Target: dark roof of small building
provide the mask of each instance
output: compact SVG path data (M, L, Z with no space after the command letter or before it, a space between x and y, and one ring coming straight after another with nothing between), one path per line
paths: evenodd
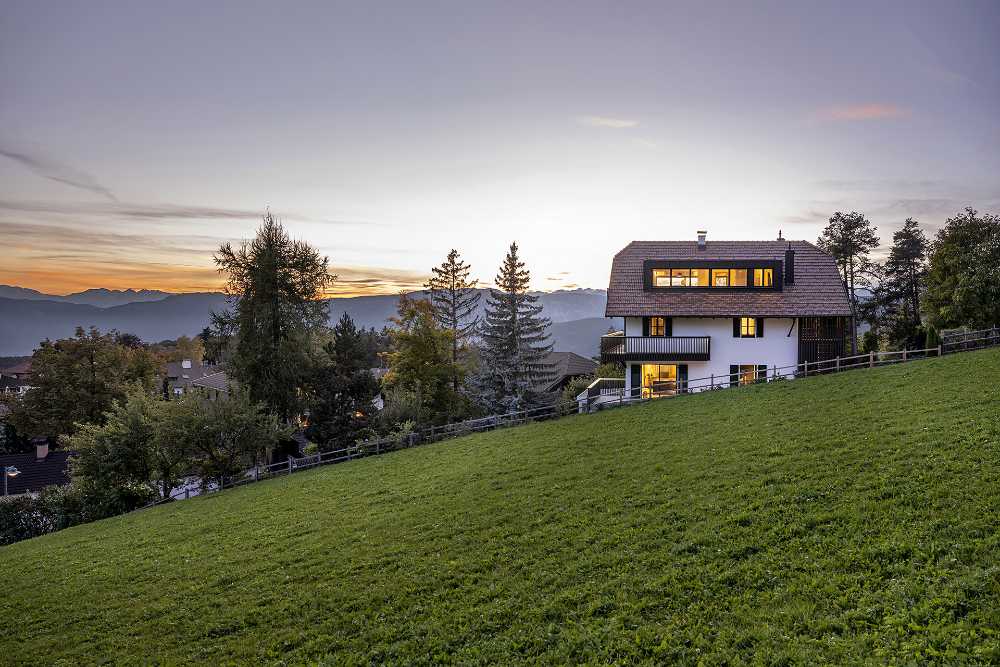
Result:
M224 371L219 371L205 376L191 382L191 386L210 388L222 392L229 392L229 381Z
M52 485L63 485L69 483L68 468L69 459L75 452L64 450L50 450L45 459L38 461L34 452L29 453L0 456L0 469L11 465L21 473L14 477L8 477L7 482L8 494L13 495L41 491L44 487ZM0 493L2 493L3 480L0 478Z
M166 377L171 380L194 380L220 371L219 367L203 364L202 362L191 360L191 368L183 368L183 361L172 361L165 364Z
M31 370L31 359L28 359L6 368L0 369L0 375L18 375L29 374Z
M832 257L807 241L708 241L705 250L699 250L697 241L637 241L631 243L614 256L607 298L606 317L659 315L701 317L765 316L778 317L823 316L846 316L851 314L850 304L837 267ZM794 250L794 284L783 284L782 290L696 290L644 290L643 269L646 260L683 261L708 261L785 260L785 251L789 247Z
M546 391L558 386L567 378L589 375L593 374L598 366L597 362L572 352L554 352L549 353L546 359L546 363L552 366L553 373L550 380L546 384Z

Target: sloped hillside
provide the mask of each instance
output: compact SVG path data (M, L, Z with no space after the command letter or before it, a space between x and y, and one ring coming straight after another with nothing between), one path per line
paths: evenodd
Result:
M1000 398L1000 353L990 350L892 367L713 393L479 435L331 467L69 530L1 549L0 661L9 664L152 663L397 664L451 662L464 664L685 662L848 663L1000 662Z

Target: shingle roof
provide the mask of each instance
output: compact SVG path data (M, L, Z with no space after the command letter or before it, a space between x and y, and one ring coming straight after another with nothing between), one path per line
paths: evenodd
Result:
M798 316L846 316L851 314L850 305L835 262L831 256L806 241L708 241L705 250L699 250L695 241L635 241L614 256L605 312L608 317L661 315L722 317L743 316L793 317ZM715 290L693 291L643 290L643 263L648 260L682 261L735 260L784 260L786 250L789 246L795 251L794 284L784 284L782 290L741 291Z
M546 359L546 363L552 366L553 374L550 381L546 385L546 391L558 385L567 378L594 374L598 366L596 362L573 352L550 352Z
M27 359L7 368L0 369L0 374L9 375L16 375L29 374L31 370L31 359Z
M64 450L50 450L45 459L38 461L34 452L23 454L0 456L0 469L6 466L13 466L21 473L14 477L8 477L7 482L8 494L13 495L31 492L40 492L45 486L56 485L63 485L69 483L68 470L68 460L75 452ZM0 493L2 493L3 480L0 478Z
M202 387L214 389L221 392L229 392L229 382L226 374L223 370L203 377L192 382L192 386Z

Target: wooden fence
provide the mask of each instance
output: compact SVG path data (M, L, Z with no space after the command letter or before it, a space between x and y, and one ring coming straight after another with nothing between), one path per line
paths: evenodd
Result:
M546 406L443 425L423 428L402 436L361 442L346 448L300 457L291 457L285 462L253 467L237 477L220 479L205 485L188 486L139 509L143 509L167 502L222 490L291 474L303 470L387 453L464 435L563 417L580 412L588 413L643 403L663 397L644 396L640 387L626 394L622 380L610 384L623 384L616 398L603 391L596 394L584 391L580 400L554 403ZM735 388L759 383L897 364L955 352L964 352L1000 345L1000 327L946 336L939 347L914 350L885 351L779 367L768 367L766 373L757 373L749 383L738 375L712 376L692 379L677 387L673 397L708 391Z

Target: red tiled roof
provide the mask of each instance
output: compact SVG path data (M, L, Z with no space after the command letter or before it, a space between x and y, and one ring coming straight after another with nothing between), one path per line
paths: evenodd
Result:
M607 298L606 316L611 317L656 315L722 317L745 316L795 317L802 316L847 316L851 314L850 304L836 264L831 256L806 241L708 241L705 250L698 250L696 241L635 241L614 256ZM782 290L741 291L717 290L643 290L643 263L648 260L682 261L743 260L784 260L786 250L789 246L795 251L794 270L794 284L784 284Z

